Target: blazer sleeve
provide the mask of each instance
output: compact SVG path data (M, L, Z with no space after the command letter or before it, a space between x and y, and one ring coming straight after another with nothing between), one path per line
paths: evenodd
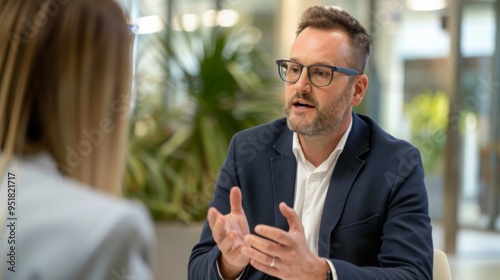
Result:
M85 257L86 261L81 268L78 279L142 279L147 280L153 278L154 234L152 223L149 216L144 208L134 204L125 203L119 207L110 207L96 223L94 229L82 243L80 252L74 253L89 252L91 253Z
M188 279L196 280L205 279L220 279L216 266L217 260L220 255L220 251L212 236L212 233L207 220L202 230L200 240L193 248L189 259L188 268ZM236 135L231 141L228 150L227 156L219 174L214 190L213 198L209 207L214 207L223 214L230 213L229 198L230 189L234 186L239 186L237 176L239 168L235 157ZM247 279L244 273L241 279Z

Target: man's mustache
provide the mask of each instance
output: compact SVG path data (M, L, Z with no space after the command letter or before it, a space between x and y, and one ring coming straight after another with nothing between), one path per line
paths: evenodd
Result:
M318 107L317 102L317 101L308 94L305 94L295 93L290 100L287 105L289 106L287 107L292 107L294 102L298 99L302 100L317 107Z

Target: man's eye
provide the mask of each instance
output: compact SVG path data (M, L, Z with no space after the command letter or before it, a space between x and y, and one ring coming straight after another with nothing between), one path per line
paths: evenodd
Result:
M292 66L290 67L289 67L288 71L290 71L292 73L299 73L300 71L300 67L296 66Z
M324 71L320 69L316 69L313 73L313 75L317 76L318 77L328 77L330 74L326 71Z

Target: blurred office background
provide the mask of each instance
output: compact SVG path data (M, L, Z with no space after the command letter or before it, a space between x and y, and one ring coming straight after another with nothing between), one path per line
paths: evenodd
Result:
M445 250L450 258L454 279L493 279L500 274L500 164L500 100L498 96L500 88L500 0L184 0L120 0L139 27L135 51L135 103L127 181L127 195L145 201L159 225L171 222L191 225L197 236L218 170L222 162L227 144L232 133L245 127L281 116L280 96L284 85L278 80L274 60L288 57L288 51L294 39L298 19L303 10L311 5L338 6L348 11L370 30L374 41L374 47L368 71L370 86L364 101L356 110L375 119L389 132L418 146L423 156L435 238L435 247ZM171 255L167 262L181 261L181 271L185 273L189 251L181 252L161 247ZM174 230L163 234L177 240L183 235Z

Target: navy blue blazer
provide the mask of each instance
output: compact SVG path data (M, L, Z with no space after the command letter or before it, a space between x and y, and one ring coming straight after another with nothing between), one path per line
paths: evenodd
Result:
M369 117L353 114L353 122L350 135L333 172L326 198L320 227L318 255L331 260L336 269L339 280L352 279L432 279L433 247L427 194L424 182L424 174L419 151L406 141L396 139L385 132ZM229 193L232 186L240 186L243 197L243 206L251 231L259 224L271 225L288 231L288 224L277 207L281 201L293 208L297 162L291 148L293 132L288 129L284 118L276 121L237 133L231 141L226 159L218 177L211 205L224 214L230 212ZM188 271L189 279L219 279L215 263L220 253L206 221L199 243L194 246L189 260ZM275 279L249 266L245 269L242 279Z

